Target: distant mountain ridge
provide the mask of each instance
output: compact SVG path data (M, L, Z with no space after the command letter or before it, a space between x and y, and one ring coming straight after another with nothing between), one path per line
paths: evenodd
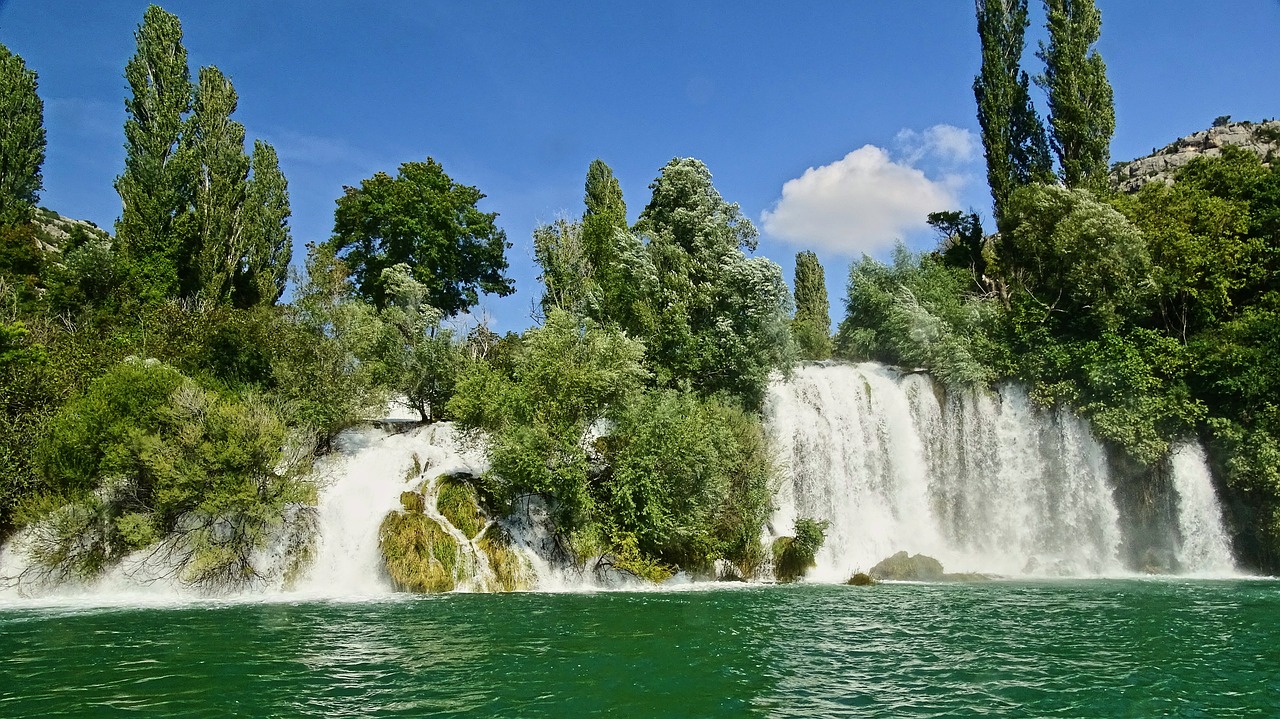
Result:
M1126 193L1136 192L1149 182L1158 181L1169 184L1178 170L1197 157L1211 157L1220 155L1224 146L1237 146L1255 153L1268 165L1280 155L1280 120L1274 119L1257 123L1247 121L1215 123L1214 126L1179 139L1147 156L1114 165L1110 174L1113 189Z

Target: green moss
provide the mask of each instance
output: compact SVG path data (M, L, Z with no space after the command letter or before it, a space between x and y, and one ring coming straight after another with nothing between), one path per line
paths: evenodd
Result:
M405 512L412 514L423 514L425 507L425 499L422 494L416 491L406 491L401 493L400 498L400 502Z
M468 538L475 538L484 526L485 520L479 509L478 498L475 488L466 480L454 475L440 478L437 491L437 510L456 528Z
M514 591L532 588L533 570L525 558L512 547L513 543L510 534L497 523L492 523L478 541L479 548L485 554L497 585L496 589L503 591Z
M853 575L848 581L847 584L853 586L871 586L879 583L867 573L859 572Z
M445 592L455 589L459 550L455 540L427 515L392 511L386 515L379 529L379 545L386 569L397 589L412 592Z

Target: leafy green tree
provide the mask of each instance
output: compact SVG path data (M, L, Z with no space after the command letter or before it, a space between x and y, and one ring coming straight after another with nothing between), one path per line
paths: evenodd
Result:
M797 345L800 357L810 360L828 359L832 353L831 324L824 270L814 252L805 251L797 254L795 264L794 292L796 309L795 317L791 325L792 335Z
M771 510L771 501L777 473L759 418L736 407L672 390L654 390L612 409L613 431L601 442L607 466L597 486L611 547L624 561L633 542L641 558L698 572L708 572L715 559L728 558L743 579L755 574L764 558L759 536Z
M28 69L21 57L13 54L0 43L0 115L4 128L0 135L0 229L21 224L29 220L43 185L41 169L45 156L46 138L43 122L43 103L37 92L37 73Z
M276 396L289 407L289 415L316 432L320 451L327 451L339 432L385 408L388 398L381 380L385 370L377 360L378 345L386 333L374 307L354 296L345 263L335 257L331 245L310 245L303 276L298 279L298 290L292 303L285 308L291 335L283 345L283 350L272 358L272 372L277 384Z
M994 203L994 212L997 220L1002 216L1006 199L1015 188L1034 182L1047 182L1052 176L1052 165L1044 126L1036 112L1029 91L1029 76L1021 67L1028 17L1027 0L976 0L977 27L982 47L982 65L973 85L987 164L988 180Z
M770 371L787 366L791 356L788 322L792 300L781 274L781 268L765 258L747 258L742 250L755 250L758 233L736 204L727 203L711 184L711 174L703 163L690 157L670 160L650 188L654 191L635 228L647 241L646 248L653 270L646 282L644 307L640 309L637 335L645 338L649 358L661 385L691 388L706 395L722 392L741 398L751 407L760 405Z
M927 223L935 229L940 237L940 253L944 262L950 266L968 269L974 278L974 288L985 289L987 268L986 248L987 242L979 215L973 212L945 211L930 213L927 218Z
M1160 183L1149 183L1136 195L1117 198L1115 203L1143 233L1152 262L1160 325L1170 335L1184 342L1197 332L1227 319L1243 288L1261 282L1264 269L1252 260L1264 251L1259 242L1250 241L1248 203L1215 197L1185 182L1170 187Z
M387 290L388 303L379 316L385 326L382 340L378 343L377 356L388 374L387 385L411 408L418 412L423 421L437 421L444 418L446 404L453 393L456 380L463 363L461 350L453 344L451 331L439 327L442 316L439 311L425 304L426 288L414 279L407 264L399 264L383 271L383 283Z
M127 64L125 75L132 93L126 100L126 155L124 172L114 183L122 201L122 214L116 225L116 238L130 263L136 291L148 300L176 296L179 289L179 267L182 244L178 224L190 206L192 192L190 163L178 150L186 113L192 108L192 88L180 23L175 16L152 4L136 34L137 51Z
M387 290L382 281L382 270L403 262L412 269L413 277L427 288L426 302L450 317L477 304L479 291L505 296L515 291L512 281L504 275L507 269L505 233L494 224L498 213L482 213L475 205L485 197L477 188L455 183L432 158L424 162L402 163L395 178L381 172L362 182L359 188L346 188L345 195L337 200L334 234L329 243L351 269L351 277L360 295L382 308L387 302Z
M1101 33L1101 14L1093 0L1045 0L1049 40L1047 44L1042 42L1037 56L1045 63L1045 71L1036 81L1047 91L1052 131L1050 141L1059 162L1063 182L1070 188L1078 187L1102 191L1107 188L1110 159L1110 144L1115 128L1114 98L1112 88L1106 76L1106 65L1095 46Z
M599 542L593 537L598 524L597 501L591 490L592 460L591 435L612 407L624 405L639 392L647 374L641 364L644 346L616 330L553 308L542 327L528 331L507 372L491 363L476 363L462 377L447 410L463 427L487 431L491 472L486 475L486 486L497 496L507 500L524 493L540 493L555 498L560 527L568 533L579 529L580 542Z
M236 305L240 307L275 304L283 294L288 278L288 269L292 254L292 237L288 220L291 214L286 178L280 170L277 153L270 144L255 140L251 163L252 174L246 189L246 200L241 219L244 256L237 269L234 280Z
M243 250L242 214L246 205L250 159L244 154L245 132L243 125L229 118L237 108L237 95L229 80L215 66L200 69L193 110L182 139L183 151L189 154L194 173L192 235L184 245L184 251L189 253L180 266L183 296L193 296L199 292L206 300L221 304L230 300L235 274L240 267Z
M888 266L866 256L851 266L847 290L846 314L836 336L836 355L848 359L881 361L886 363L928 368L945 384L963 385L988 382L1008 365L999 341L997 306L993 299L974 295L968 271L946 265L934 254L915 255L900 244L895 251L893 264Z
M599 319L602 313L601 290L597 277L599 269L586 245L583 223L560 218L551 223L537 227L533 234L535 259L542 269L540 276L544 289L541 305L544 316L557 307L577 315Z
M1116 328L1121 322L1143 316L1153 289L1150 259L1143 234L1119 211L1095 198L1088 190L1031 184L1012 194L1002 229L1002 243L998 253L1001 273L1029 294L1043 310L1042 319L1057 318L1061 323L1091 330Z

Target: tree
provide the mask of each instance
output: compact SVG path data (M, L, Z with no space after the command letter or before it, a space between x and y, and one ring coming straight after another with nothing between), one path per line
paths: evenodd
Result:
M581 235L584 252L594 271L595 284L598 289L598 307L593 316L602 321L619 323L625 326L633 324L628 320L637 299L636 262L640 244L629 231L625 204L620 185L609 166L597 158L590 164L586 178L584 203L586 207L581 224Z
M1106 65L1094 46L1100 37L1101 15L1093 0L1045 0L1049 43L1041 43L1037 56L1045 63L1045 71L1036 81L1047 91L1052 131L1050 140L1059 162L1062 181L1070 188L1080 187L1101 191L1106 189L1109 169L1110 144L1115 128L1113 91L1106 77Z
M462 351L453 344L451 331L440 327L441 312L424 303L426 288L414 279L407 264L398 264L382 272L388 303L379 316L385 326L375 354L385 370L389 387L407 406L418 412L422 421L437 421L443 418L445 405L453 393L456 377L462 364Z
M1029 293L1043 309L1045 320L1053 313L1065 313L1063 318L1089 330L1115 330L1124 319L1132 319L1146 312L1146 303L1154 289L1148 250L1143 235L1125 216L1084 189L1071 190L1058 186L1030 185L1013 193L1002 229L1002 244L998 261L1003 274Z
M829 304L824 271L815 253L805 250L796 255L794 286L796 313L792 325L792 335L797 344L800 356L805 359L820 360L830 358L832 351L830 325Z
M116 225L116 236L123 252L131 261L136 292L153 299L176 296L179 288L179 256L182 244L176 225L191 203L191 173L178 149L185 114L192 108L192 89L179 19L155 5L149 7L135 36L138 49L127 65L125 75L133 94L126 101L126 150L125 171L114 183L122 201L122 214Z
M28 221L43 186L41 169L45 156L46 138L43 123L43 104L37 92L37 73L28 69L20 56L12 54L4 45L0 44L0 143L0 228L22 224Z
M639 309L637 335L644 338L660 384L692 389L704 394L723 392L741 399L750 407L760 406L770 371L788 365L791 350L787 325L792 302L779 266L764 258L747 258L742 250L755 250L758 233L736 204L727 203L711 184L711 174L703 163L693 158L675 158L666 165L652 185L653 197L642 213L635 230L647 239L646 252L652 263L651 277L645 279L643 307Z
M382 308L387 303L387 289L382 280L382 270L403 262L411 268L413 278L427 287L426 302L450 317L477 304L479 291L505 296L515 291L513 281L504 274L508 266L504 251L510 247L504 232L494 224L497 214L481 212L475 205L486 196L475 187L455 183L433 158L426 161L401 164L396 178L381 172L362 182L359 188L345 188L345 195L337 200L334 235L329 242L350 267L352 279L359 293Z
M192 115L182 139L183 151L190 154L191 167L194 171L192 236L186 241L180 268L183 296L193 296L198 292L208 300L220 304L229 301L232 292L234 275L239 268L243 252L242 214L245 208L250 160L244 153L245 131L243 125L229 118L237 108L238 98L229 80L215 67L201 67Z
M270 144L255 140L251 163L252 174L248 183L242 221L244 256L236 272L235 281L235 302L237 306L273 305L283 295L288 277L288 268L292 253L292 238L288 220L291 214L287 182L280 169L277 153Z
M973 83L996 219L1000 217L1009 194L1016 188L1032 182L1046 182L1053 176L1045 129L1035 110L1029 91L1029 76L1020 67L1027 25L1027 0L976 0L977 25L982 47L982 68Z

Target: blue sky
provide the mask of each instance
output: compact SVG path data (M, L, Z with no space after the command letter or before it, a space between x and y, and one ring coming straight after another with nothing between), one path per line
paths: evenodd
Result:
M233 80L241 100L236 118L255 136L275 144L290 183L295 246L328 238L341 187L432 155L455 180L481 188L513 245L508 255L518 294L485 299L482 306L498 330L526 328L539 295L529 236L536 224L580 212L585 168L598 156L616 170L634 220L660 167L674 156L697 156L709 165L719 191L762 227L761 253L781 263L789 279L797 250L815 248L825 265L836 316L850 259L867 252L882 257L898 238L921 250L933 246L922 215L933 209L989 207L971 87L980 57L970 0L805 3L803 12L781 3L425 2L278 2L165 2L162 6L181 17L191 66L216 65ZM1256 120L1280 115L1280 1L1241 0L1220 6L1185 0L1100 0L1104 23L1100 50L1108 65L1118 107L1113 159L1131 158L1208 125L1218 114ZM110 228L120 211L112 182L123 166L124 71L146 1L0 0L0 39L39 73L49 141L42 205ZM1033 1L1030 46L1041 33L1040 3Z

